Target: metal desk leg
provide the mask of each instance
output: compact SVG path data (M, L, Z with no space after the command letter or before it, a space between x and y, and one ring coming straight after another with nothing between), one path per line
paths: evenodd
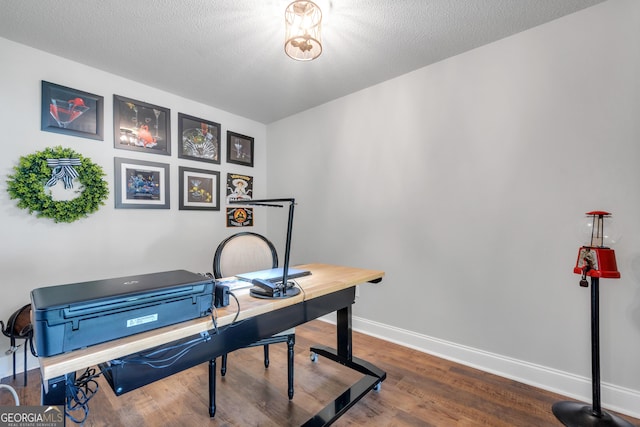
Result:
M46 386L43 382L41 386L41 405L66 405L66 388L67 378L71 382L75 382L75 372L73 373L67 374L48 380Z
M311 347L312 355L322 356L362 373L364 377L354 384L325 408L304 424L304 427L329 426L372 389L379 389L381 383L386 377L386 372L372 364L359 358L353 357L352 352L352 307L350 305L337 311L337 349L332 349L326 346L317 346Z

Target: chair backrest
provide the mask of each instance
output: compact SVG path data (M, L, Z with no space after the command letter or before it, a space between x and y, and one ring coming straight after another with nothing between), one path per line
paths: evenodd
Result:
M273 244L266 238L259 234L251 232L240 232L229 237L220 243L216 250L213 261L214 278L218 278L234 276L238 274L278 267L278 259L277 252Z

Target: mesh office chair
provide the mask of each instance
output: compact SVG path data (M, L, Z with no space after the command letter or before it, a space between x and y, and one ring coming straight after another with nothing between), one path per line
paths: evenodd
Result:
M229 237L221 242L216 250L213 261L214 278L232 277L238 274L278 267L278 259L277 252L273 244L263 236L252 232L240 232ZM268 338L260 340L247 347L264 346L264 362L265 368L269 367L269 344L286 342L288 347L288 393L289 399L293 399L293 369L294 357L295 329L292 328ZM227 354L223 354L222 358L221 375L225 376L227 367Z

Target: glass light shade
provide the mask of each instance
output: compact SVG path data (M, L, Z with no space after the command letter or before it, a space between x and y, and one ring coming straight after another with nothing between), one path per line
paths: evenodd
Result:
M303 61L309 61L318 57L322 52L321 29L322 13L319 7L311 1L297 0L288 5L285 11L286 32L284 49L286 54L293 59Z

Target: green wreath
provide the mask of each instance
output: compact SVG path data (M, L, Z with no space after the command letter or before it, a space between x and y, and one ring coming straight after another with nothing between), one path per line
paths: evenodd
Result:
M100 166L70 149L59 147L47 148L41 152L21 157L19 165L14 167L14 174L9 176L7 181L10 198L19 200L17 206L24 209L28 209L30 214L36 212L38 217L45 217L50 218L57 222L72 222L84 217L98 210L109 194L107 182L103 178L105 174ZM77 177L83 187L73 191L82 193L71 200L54 200L48 187L55 185L60 180L67 189L73 188L72 180Z

